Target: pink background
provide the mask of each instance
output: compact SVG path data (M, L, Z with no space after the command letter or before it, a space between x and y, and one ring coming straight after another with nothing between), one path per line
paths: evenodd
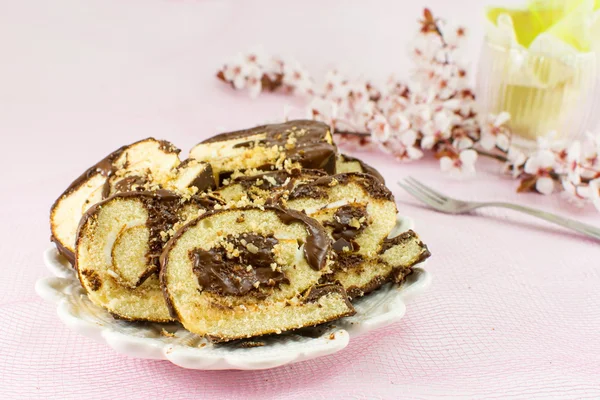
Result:
M287 98L271 94L253 101L222 86L212 77L221 63L238 51L261 42L270 51L297 58L318 75L331 65L345 65L349 71L383 79L392 72L405 77L411 66L404 53L423 4L418 1L284 1L46 0L0 0L0 134L2 138L0 216L0 258L3 263L0 284L0 398L112 399L117 398L256 398L315 399L319 398L528 397L600 397L600 250L598 243L531 218L502 210L486 210L471 216L447 216L423 208L393 183L409 173L459 198L516 201L600 225L600 215L591 207L579 211L557 196L515 195L516 182L498 177L496 164L481 162L478 177L470 182L454 182L440 175L435 160L406 165L377 154L363 157L382 171L397 197L399 212L416 218L417 229L434 253L427 267L435 279L429 290L409 305L406 317L399 323L352 341L344 351L324 358L261 372L222 371L218 372L186 371L166 362L135 360L114 353L110 348L68 331L56 317L54 306L41 301L34 292L35 279L48 275L40 256L49 243L48 210L52 202L78 173L119 145L149 136L168 139L183 149L183 154L201 139L225 129L241 128L279 118ZM481 1L432 1L428 3L437 13L467 24L473 38L468 54L475 62L482 34Z

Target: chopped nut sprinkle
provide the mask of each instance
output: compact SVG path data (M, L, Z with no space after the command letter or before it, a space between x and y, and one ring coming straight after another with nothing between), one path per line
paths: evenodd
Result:
M251 243L248 243L246 246L246 247L250 252L254 254L258 253L259 249L257 246Z

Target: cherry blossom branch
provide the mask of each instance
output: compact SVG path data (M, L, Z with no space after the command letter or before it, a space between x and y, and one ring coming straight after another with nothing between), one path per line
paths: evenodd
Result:
M521 181L517 191L533 191L548 195L562 189L570 200L578 204L592 202L600 211L600 135L587 135L584 141L569 143L551 138L540 139L534 151L526 153L513 144L513 135L508 126L510 115L505 112L495 115L477 115L474 90L469 86L468 72L459 56L459 50L465 41L466 29L460 26L454 26L439 18L435 18L429 9L425 9L419 23L420 27L409 51L415 67L409 80L404 82L392 77L380 88L370 81L350 78L335 70L328 72L318 84L299 63L265 55L261 49L239 54L217 72L217 78L238 90L246 89L254 97L264 91L283 91L307 99L307 117L329 123L341 147L376 148L393 156L400 161L413 161L422 158L425 152L430 152L439 160L441 169L452 176L465 177L475 174L475 167L478 156L494 159L502 163L504 172Z
M479 156L483 156L488 158L492 158L505 163L509 161L507 157L504 155L491 153L487 151L479 149L475 149L475 150Z

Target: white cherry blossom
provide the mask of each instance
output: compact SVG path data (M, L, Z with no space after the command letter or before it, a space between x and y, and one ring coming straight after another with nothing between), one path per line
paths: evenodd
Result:
M337 70L331 70L326 73L324 82L323 87L321 92L324 97L332 99L337 101L343 99L348 93L348 87L346 87L347 81Z
M454 135L454 138L452 143L453 147L457 148L459 151L462 150L468 149L473 147L474 142L473 141L470 137L466 136L458 136Z
M430 63L432 59L441 62L445 62L446 51L444 49L444 44L442 39L438 35L428 34L418 34L410 45L410 53L413 57L416 63Z
M408 111L410 115L411 119L411 123L414 129L422 132L430 128L433 123L434 112L432 106L428 104L413 104Z
M560 181L564 191L561 195L569 202L574 205L578 207L583 207L586 203L590 195L590 189L588 185L576 185L572 183L569 179L564 178Z
M371 135L376 142L384 142L389 139L391 129L388 121L382 114L378 114L368 123L367 127L370 131Z
M336 126L336 121L338 113L338 108L336 104L332 102L315 96L309 105L307 118L312 119L318 120L327 123L334 131Z
M400 113L392 113L388 118L389 123L392 130L397 133L401 133L406 131L410 128L411 124L409 119L404 114Z
M600 170L600 134L594 135L590 132L586 132L584 144L582 147L581 162L582 171L581 169L581 177L588 179L592 179L600 177L598 174Z
M510 114L506 112L503 112L497 115L489 115L485 122L482 124L480 144L485 150L492 150L495 146L504 151L508 151L510 144L509 130L505 125L510 119Z
M424 136L421 142L421 147L424 149L431 149L436 143L450 138L451 134L451 130L455 120L449 113L439 112L434 115L433 121L429 124L423 127L422 131Z
M376 106L374 102L366 102L362 104L357 106L353 112L351 120L356 127L360 127L361 131L369 131L368 127L368 123L372 120L377 110Z
M352 108L356 108L360 107L364 104L370 102L370 95L366 83L362 82L357 82L353 84L347 84L346 86L348 89L348 95L347 99Z
M414 146L417 138L416 132L409 130L399 136L395 136L383 143L379 143L379 147L381 148L386 152L394 156L396 159L404 161L410 161L419 159L423 157L423 153L421 150Z
M261 69L267 69L271 61L267 54L262 46L257 46L247 51L243 56L244 62L250 65L255 66Z
M461 81L456 73L453 68L443 65L442 67L438 67L435 73L434 78L434 85L436 92L438 98L442 100L447 100L454 96L461 88Z
M581 168L580 164L581 152L581 144L578 140L572 143L567 152L566 169L567 177L569 181L576 185L581 182Z
M524 166L524 169L526 173L537 177L535 185L537 191L543 194L548 195L552 193L554 189L554 181L551 177L551 173L555 162L555 154L549 150L542 149L538 151L527 160Z
M460 152L457 158L452 158L446 155L440 159L440 167L443 172L448 173L451 177L458 178L466 178L474 176L476 174L475 165L478 155L473 149L468 149Z
M567 162L568 150L569 144L567 140L563 139L559 139L557 131L551 131L544 137L539 137L537 140L538 148L544 150L549 150L555 154L555 167L557 168L557 172L562 173L566 173L565 169Z
M505 171L510 172L513 178L517 178L521 175L523 166L527 160L525 153L513 146L508 149L507 156L507 161L505 165Z
M242 62L235 62L230 64L226 64L223 69L223 75L226 80L232 83L235 89L242 89L245 87L247 74L250 68L248 64L240 60Z
M283 69L283 83L291 88L295 91L300 94L305 94L310 93L313 89L313 83L311 78L307 70L298 63L294 62L295 63L288 63L284 64Z
M454 49L458 48L464 41L467 33L467 29L462 26L458 26L451 24L446 24L441 27L445 42L449 46Z
M260 93L262 89L262 79L263 73L258 66L254 66L248 70L246 81L246 86L248 90L251 97L256 98Z
M266 66L265 64L265 69L268 74L274 75L279 74L283 74L284 67L288 64L284 61L284 60L278 57L270 57L268 60ZM294 64L296 62L290 62L290 64Z

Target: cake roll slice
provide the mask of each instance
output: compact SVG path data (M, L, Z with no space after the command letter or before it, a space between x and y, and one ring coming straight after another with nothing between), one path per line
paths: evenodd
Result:
M225 341L281 332L322 323L353 314L354 310L343 288L336 284L319 285L322 275L330 271L331 241L321 225L302 213L271 206L218 210L205 213L179 230L166 246L161 257L161 283L173 317L177 319L190 331L217 341Z
M327 175L324 171L320 170L302 169L293 169L289 170L279 170L249 175L243 175L228 179L224 182L227 184L214 193L218 195L227 202L237 202L245 199L256 204L276 203L279 197L284 196L299 184L306 183Z
M119 193L91 207L81 219L76 242L76 269L82 285L93 303L106 309L114 315L127 320L153 321L160 322L171 320L158 279L159 257L165 244L179 226L209 209L214 205L213 199L197 196L186 198L174 192L163 190L149 192L131 192Z
M51 239L56 245L60 252L73 264L75 238L78 225L83 214L93 205L117 192L147 185L149 181L165 179L180 162L178 154L180 150L168 142L149 138L120 148L109 155L88 169L69 186L54 203L50 211Z
M332 274L326 277L327 281L342 283L350 297L354 298L369 293L389 281L400 282L413 265L429 256L428 250L415 233L411 232L393 239L387 239L396 224L397 209L392 193L372 175L359 173L345 173L320 178L312 182L297 186L290 195L286 205L290 208L300 210L319 221L325 228L333 241L333 248L337 255Z
M83 214L93 205L117 193L132 191L150 191L164 188L188 193L191 187L194 193L216 188L210 164L191 159L180 164L179 150L169 142L149 138L118 149L91 167L72 183L56 201L51 209L50 221L52 234L51 239L56 245L59 251L73 264L74 260L74 245L77 227Z
M282 169L289 165L312 169L321 169L331 174L335 172L336 158L336 148L328 125L320 122L309 120L297 120L278 124L266 125L244 130L220 134L210 138L196 145L190 152L190 157L198 160L210 162L217 177L221 181L229 177L233 172L255 169L265 170Z
M385 184L385 181L382 175L373 167L359 159L354 157L349 156L345 154L338 154L336 161L336 173L343 173L354 172L365 173L373 176L382 183Z

